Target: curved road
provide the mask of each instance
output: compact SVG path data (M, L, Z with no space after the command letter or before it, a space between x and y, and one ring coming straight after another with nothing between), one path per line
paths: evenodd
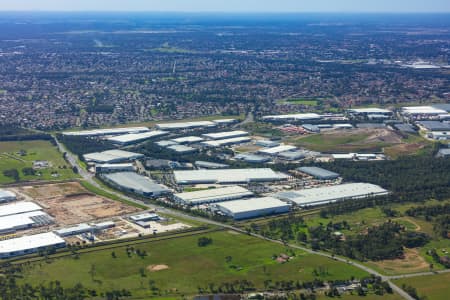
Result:
M415 300L411 296L391 281L393 279L405 278L410 277L429 275L433 275L437 273L445 273L450 272L450 270L446 270L433 272L426 272L393 276L389 276L383 275L373 269L359 263L343 257L335 256L325 252L319 251L314 251L308 248L293 244L284 244L282 241L268 238L258 234L250 233L240 228L230 225L225 224L208 219L194 216L175 210L152 204L149 204L142 201L108 189L108 190L101 186L93 179L93 175L80 166L77 158L67 150L65 146L54 137L55 140L59 149L62 153L66 153L66 157L70 164L78 169L81 176L91 184L98 188L132 202L158 211L171 216L183 218L217 226L245 234L271 242L284 245L313 254L325 257L351 265L373 275L381 277L383 281L387 282L393 290L405 299L410 300Z

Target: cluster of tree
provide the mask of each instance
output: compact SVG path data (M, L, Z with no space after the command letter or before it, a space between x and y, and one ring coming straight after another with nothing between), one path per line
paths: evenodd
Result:
M443 238L450 238L450 215L445 215L436 217L434 221L433 228L434 232L439 236Z
M450 214L450 203L445 203L447 204L430 205L426 205L422 206L412 207L405 212L408 216L416 217L420 216L425 217L429 219L431 217L441 215Z
M214 293L212 294L221 293L229 293L227 294L235 293L241 293L255 290L255 286L253 282L243 279L245 280L236 280L232 282L225 282L220 284L216 286L216 284L212 283L207 284L207 287L203 287L199 286L197 291L201 294L208 293Z
M27 283L18 283L14 274L8 273L4 276L0 277L0 298L4 300L21 300L25 299L42 300L52 299L65 300L82 300L96 298L94 299L117 300L124 299L131 296L131 292L125 289L108 291L104 293L99 293L93 289L88 289L79 283L71 287L63 287L59 281L51 281L46 284L41 284L37 286L33 286Z
M417 291L414 287L404 284L403 283L402 288L406 293L407 293L413 298L417 300L422 300L426 299L426 297L422 297L418 295Z
M15 141L38 140L53 140L52 136L50 134L42 133L38 133L22 128L15 127L9 126L0 126L0 141Z
M448 172L450 165L450 160L446 159L438 159L430 155L422 155L424 156L403 157L393 161L371 162L360 162L356 164L352 162L342 161L337 161L323 166L340 174L345 180L360 182L368 182L380 185L385 188L393 192L393 197L397 202L410 201L422 201L425 199L434 198L439 200L449 198L450 196L450 172Z
M17 169L8 169L3 171L3 175L6 177L9 177L13 179L17 182L20 181L20 177L19 172Z
M312 248L316 250L321 249L327 249L341 255L360 260L380 260L397 258L403 256L403 247L409 248L422 246L429 242L430 237L423 233L405 231L403 226L395 222L389 221L379 226L375 226L368 229L367 234L360 234L351 236L347 236L343 241L340 236L334 234L335 231L333 227L320 225L315 227L309 227Z
M106 150L115 149L114 145L110 142L105 140L99 140L91 138L79 136L70 136L59 134L57 136L58 140L64 144L71 152L78 155L82 160L82 155L88 153L105 151Z
M32 176L36 175L36 171L32 168L30 167L26 167L22 169L22 173L26 176Z
M199 247L205 247L213 243L213 242L212 238L205 237L201 237L198 239L198 243L197 243Z

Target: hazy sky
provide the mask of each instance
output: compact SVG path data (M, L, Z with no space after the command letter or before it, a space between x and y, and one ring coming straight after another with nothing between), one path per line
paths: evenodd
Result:
M80 11L86 10L97 11L185 11L193 12L197 11L252 12L369 12L450 12L450 0L0 0L0 10L5 10Z

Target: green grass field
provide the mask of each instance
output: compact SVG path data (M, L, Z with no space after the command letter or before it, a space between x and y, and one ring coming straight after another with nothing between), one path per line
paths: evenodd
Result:
M417 289L419 296L426 296L426 300L445 300L449 299L450 291L450 273L446 273L444 274L408 278L401 279L393 281L398 285L401 286L404 284L411 286Z
M270 279L275 282L280 280L309 281L317 277L313 270L322 270L318 277L325 280L336 279L347 279L353 276L360 278L368 274L356 268L330 259L315 255L307 254L301 251L295 251L296 256L289 262L281 264L272 259L272 256L287 252L285 247L248 236L231 232L222 232L205 234L213 239L213 243L205 247L198 247L197 242L199 236L185 237L171 240L151 242L139 245L135 247L147 251L148 256L141 258L134 254L129 259L124 248L113 249L118 257L113 259L110 250L80 254L79 259L69 258L60 258L48 263L36 263L24 268L22 281L34 284L54 280L60 280L63 285L73 285L79 282L89 288L93 288L99 291L121 288L126 288L132 291L134 297L143 297L149 295L149 280L153 280L155 284L162 292L162 296L181 295L192 295L198 293L198 286L207 288L209 283L213 283L217 286L223 283L238 280L251 280L259 290L264 288L264 281ZM169 268L151 273L147 268L157 265L165 265ZM228 256L232 256L231 263L224 259Z
M4 176L3 171L10 169L18 169L21 181L36 180L64 180L78 177L73 173L69 164L63 159L62 155L55 146L53 146L49 141L37 140L35 141L26 141L0 142L0 184L10 183L14 182L13 178ZM46 160L50 162L51 166L48 168L40 170L41 176L35 175L26 176L22 173L22 169L26 167L32 167L34 160ZM21 150L26 150L26 155L21 155L17 153ZM52 172L56 172L58 176L52 176Z

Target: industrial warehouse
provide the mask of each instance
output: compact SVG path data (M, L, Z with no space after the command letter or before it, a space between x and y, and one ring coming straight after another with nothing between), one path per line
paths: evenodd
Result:
M7 258L34 253L35 253L41 250L45 250L49 248L60 248L65 247L66 243L64 239L57 235L51 232L32 235L24 236L7 240L0 241L0 258Z
M303 173L311 176L317 179L322 180L333 180L339 178L339 174L334 172L329 171L322 168L316 167L301 167L297 169L297 170Z
M366 183L349 183L345 184L315 188L292 191L280 192L275 194L274 197L284 201L290 202L302 207L322 205L344 200L355 199L362 199L371 197L387 195L389 192L379 186Z
M123 145L127 145L140 142L145 140L162 136L167 134L169 133L165 131L161 131L157 130L158 131L151 131L140 133L134 133L122 135L111 137L106 140L108 140L116 144Z
M173 196L175 201L187 205L196 205L212 203L239 199L247 197L253 196L253 192L239 186L232 186L228 187L215 188L199 191L188 192L175 194Z
M216 208L222 213L233 218L233 219L238 220L252 218L277 214L284 213L288 212L290 209L290 205L275 198L271 197L265 197L261 198L253 198L241 200L236 200L232 201L222 202L215 204Z
M170 193L169 189L163 185L154 182L154 181L147 177L139 175L133 172L117 172L119 173L103 174L102 177L104 180L112 185L117 187L122 190L129 192L138 194L147 197L156 197Z
M239 137L248 136L248 132L239 130L240 131L233 131L221 132L215 133L203 134L203 137L214 140L220 140L224 139L235 138Z
M95 137L99 136L114 135L121 135L129 133L140 133L149 131L149 128L145 127L128 127L124 128L116 128L100 129L88 130L80 131L64 132L62 133L63 135L72 136Z
M83 157L87 162L102 163L116 163L132 161L138 159L145 157L143 154L130 152L121 150L108 150L101 152L96 152L83 155Z
M179 184L205 184L212 183L223 184L240 183L261 182L265 182L278 181L287 179L287 176L283 174L274 172L271 168L260 168L258 169L235 169L213 170L192 170L174 171L175 181Z

